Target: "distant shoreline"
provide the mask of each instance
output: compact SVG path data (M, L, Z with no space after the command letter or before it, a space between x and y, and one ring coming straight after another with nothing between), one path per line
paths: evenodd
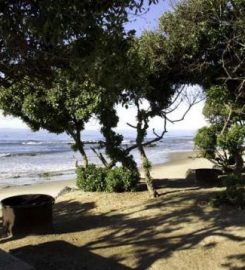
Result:
M70 146L71 140L67 135L56 135L44 131L35 133L26 130L18 131L13 130L4 132L0 130L0 186L13 186L17 185L21 186L25 184L34 184L44 182L69 180L75 178L75 165L78 160L81 165L81 156L79 152L73 152ZM173 152L193 151L193 131L184 130L186 131L178 131L168 133L164 139L158 143L145 148L146 153L153 166L168 162ZM91 150L91 146L98 147L98 144L89 144L100 141L104 137L98 132L90 132L88 131L83 133L83 140L88 143L85 148L89 162L95 164L101 164L101 162L95 153ZM135 136L130 132L126 131L124 135L123 142L124 147L132 145L135 141ZM136 163L140 166L141 162L137 148L131 152ZM147 139L150 139L153 135L149 133ZM105 149L98 150L105 154Z
M21 186L32 185L44 183L56 182L63 181L67 181L76 177L75 172L75 167L71 169L59 170L48 171L38 172L31 172L23 174L21 172L20 174L16 173L13 177L7 177L3 180L0 180L0 188L8 186L8 187ZM186 155L192 156L196 154L192 151L191 151L185 150L187 151L175 152L170 152L165 160L159 162L152 165L152 169L157 168L157 167L178 162L182 161L181 160L186 158ZM139 165L139 170L141 170L141 168Z
M180 152L170 153L169 157L169 161L165 163L153 166L152 169L152 177L156 179L161 179L170 178L168 179L184 178L187 170L191 168L209 168L213 166L213 164L207 160L202 158L198 158L194 159L195 152ZM41 183L37 183L15 186L11 186L7 185L3 186L0 186L0 200L11 196L23 194L34 194L41 193L48 194L54 197L56 197L61 190L65 187L68 186L72 188L76 187L75 178L74 179L59 181L46 181Z

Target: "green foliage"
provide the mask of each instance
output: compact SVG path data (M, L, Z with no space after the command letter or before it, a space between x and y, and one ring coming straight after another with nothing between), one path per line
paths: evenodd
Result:
M139 175L137 171L132 171L125 168L121 167L110 169L98 167L94 165L88 165L86 168L82 167L78 167L76 173L77 171L77 186L81 189L85 191L89 191L93 192L95 191L102 192L100 191L112 192L116 192L133 191L136 186L139 180Z
M229 92L227 88L222 86L215 85L206 90L206 100L204 108L203 107L203 112L204 116L208 119L210 123L218 125L222 128L222 124L223 125L225 120L229 113L228 105L229 106L234 103L234 101L235 97Z
M197 83L209 88L213 84L225 85L230 93L238 93L244 90L244 86L239 90L243 77L245 66L243 60L245 56L244 44L245 36L244 26L245 22L245 6L244 1L238 0L188 0L179 2L173 12L169 12L164 14L160 21L160 33L166 40L165 47L160 49L168 54L169 65L175 69L176 78L182 79L188 83Z
M215 198L211 201L211 204L217 207L224 205L229 205L240 208L241 209L245 209L245 189L243 188L237 188L239 189L227 190L226 190L217 194Z
M146 1L139 0L132 0L120 1L119 5L117 1L100 1L96 2L89 0L85 1L75 0L71 2L62 0L49 2L49 0L35 1L16 0L16 1L1 0L0 11L1 15L0 20L0 26L1 52L1 60L5 64L1 66L1 75L0 82L6 87L27 77L44 81L48 84L52 78L53 70L60 68L68 70L79 71L78 76L91 68L96 66L101 70L105 71L104 76L108 71L106 66L112 64L116 66L118 55L124 51L127 37L123 26L128 20L128 11L137 12L142 12L141 7ZM152 0L146 2L151 4L158 1ZM115 75L110 72L110 76Z
M194 139L195 144L198 148L199 149L202 156L208 159L215 159L216 149L217 137L214 129L209 127L204 127L200 129L199 129Z
M211 201L212 205L216 206L229 205L243 209L245 209L245 192L244 179L242 175L239 175L231 174L224 177L222 177L224 186L226 187L226 190L221 192L217 194L215 198Z
M120 167L109 170L106 177L106 191L109 192L119 192L130 191L134 190L139 181L139 175L137 171L132 171L128 169L126 169L122 167Z
M195 144L203 157L208 159L221 166L224 171L234 170L230 167L231 161L235 162L235 156L239 155L240 157L242 152L244 139L245 139L245 128L237 124L234 124L227 129L224 133L220 133L220 129L214 124L209 127L205 127L200 129L196 135L194 139Z
M137 170L137 166L135 161L134 161L132 156L122 147L123 136L119 134L113 130L117 125L119 120L117 113L114 107L115 99L113 103L113 101L107 97L101 102L101 106L98 111L98 115L100 122L101 126L101 132L105 138L105 142L104 143L106 154L110 157L111 161L111 165L115 165L117 162L121 162L122 166L131 170Z
M224 186L231 190L232 189L236 189L236 187L244 184L244 181L242 176L240 175L230 174L222 178L223 180L223 182Z
M217 141L217 142L221 149L226 149L230 152L228 153L233 153L241 150L245 137L245 127L237 124L233 124L228 130L228 131L218 136Z
M34 129L44 128L52 132L59 133L75 129L75 125L74 121L82 128L94 112L100 101L100 97L102 89L98 87L89 80L81 81L72 81L63 74L57 73L55 82L52 84L52 88L48 89L44 86L35 82L30 82L25 84L19 83L0 92L0 106L6 114L10 114L21 118Z
M127 64L125 67L127 71L121 75L127 75L124 79L124 86L114 99L115 91L107 97L106 95L98 114L100 122L102 125L101 131L105 138L105 146L107 155L111 158L113 165L118 161L121 162L124 167L135 170L137 169L136 163L132 159L130 152L133 148L125 150L122 145L123 137L113 130L117 125L118 121L118 117L115 110L115 105L120 101L125 108L133 105L137 107L144 100L148 101L150 105L149 110L139 109L137 115L137 126L143 129L137 128L137 146L142 145L147 134L148 124L149 120L156 116L162 116L162 111L168 108L169 105L175 92L175 85L171 84L171 80L173 76L167 75L171 72L165 72L162 67L160 71L158 68L158 55L157 50L160 40L158 36L153 33L145 33L141 38L132 40L130 44L131 46L127 56ZM169 70L167 66L165 70Z
M146 158L144 158L142 163L142 167L148 170L150 170L152 166L150 161Z
M230 171L234 170L241 171L242 167L242 158L243 144L245 137L244 119L243 108L243 103L238 102L234 94L229 91L226 87L222 86L214 85L207 90L206 95L207 97L204 109L204 114L211 125L209 127L201 128L195 138L195 143L202 155L204 157L218 164L226 171ZM237 165L232 167L231 161Z
M245 22L245 6L244 1L236 0L232 1L228 0L221 1L213 0L189 0L178 3L174 11L165 14L161 17L159 34L165 41L160 53L165 56L165 61L169 66L173 67L177 81L194 84L196 83L204 87L207 98L203 113L211 125L208 128L200 130L195 139L197 145L203 156L211 160L225 169L230 169L239 173L242 168L242 141L244 141L244 133L243 129L245 117L244 116L244 98L245 86L243 82L245 69L245 65L243 60L245 56L244 44L245 36L244 26ZM229 165L230 160L233 160L235 164Z
M50 88L46 88L44 84L38 84L36 81L23 84L22 82L17 83L1 92L0 90L0 108L3 109L4 113L19 117L30 126L31 129L36 130L42 128L55 133L60 133L65 132L72 137L75 143L72 147L75 151L79 151L83 157L85 163L87 163L86 155L83 147L83 143L81 139L81 133L86 123L96 111L101 102L101 96L104 92L103 88L98 86L88 78L84 80L71 80L69 76L64 72L56 72L56 76Z
M96 167L96 166L92 164L93 165L88 165L86 168L82 167L78 167L76 171L77 175L77 179L76 183L78 187L79 188L85 191L91 191L89 192L99 191L97 192L105 191L106 187L106 180L107 170L104 168Z
M170 69L164 58L165 57L164 50L162 53L161 49L164 45L164 41L158 33L150 32L145 32L139 39L134 41L134 43L131 47L130 56L130 66L131 70L130 75L132 84L128 86L131 95L130 101L136 104L141 99L145 99L149 102L151 110L147 113L141 110L141 116L142 120L147 117L150 118L161 115L162 110L167 109L171 102L176 90L181 83L176 81L174 78L174 70Z

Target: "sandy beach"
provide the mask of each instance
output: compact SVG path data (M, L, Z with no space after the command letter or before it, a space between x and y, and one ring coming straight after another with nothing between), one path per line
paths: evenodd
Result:
M54 234L39 236L29 236L17 239L13 238L4 238L0 239L1 248L32 265L38 270L70 269L74 270L87 269L114 270L121 269L180 270L184 269L193 270L245 269L245 211L226 207L215 209L208 205L208 201L214 192L221 190L221 188L201 188L190 184L184 178L187 169L212 167L211 163L206 160L193 158L193 153L186 152L172 154L167 164L155 166L152 170L152 176L157 179L159 196L155 199L150 199L146 190L136 192L115 194L74 191L58 197L54 206ZM0 198L27 193L46 193L55 197L65 186L75 187L75 180L70 181L46 183L36 185L17 187L5 187L0 190Z
M198 168L209 168L213 166L213 164L207 160L202 158L195 158L196 154L192 152L178 152L170 154L169 161L163 164L159 165L153 166L152 170L152 174L153 178L159 179L168 178L184 178L187 170L189 168L193 169ZM28 194L47 194L56 197L62 189L67 186L72 188L76 188L75 179L70 180L62 181L55 181L49 182L48 180L44 180L43 183L33 184L29 184L21 186L0 186L0 201L4 198L17 195Z

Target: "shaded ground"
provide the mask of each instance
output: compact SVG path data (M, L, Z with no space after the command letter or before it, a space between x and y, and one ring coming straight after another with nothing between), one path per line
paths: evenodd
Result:
M114 269L152 269L191 269L195 270L202 269L223 269L240 270L245 269L245 211L230 208L214 209L207 205L208 199L218 188L202 189L194 186L182 179L176 180L161 180L157 181L161 196L156 199L149 199L146 191L122 194L84 193L79 191L67 194L57 199L54 210L54 222L55 234L43 236L31 236L20 239L0 239L1 248L10 252L21 259L36 267L37 270L70 269L74 270L87 269Z

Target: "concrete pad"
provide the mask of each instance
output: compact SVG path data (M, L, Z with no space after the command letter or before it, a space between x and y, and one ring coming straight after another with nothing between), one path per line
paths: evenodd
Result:
M10 254L2 250L0 250L0 270L35 270L33 267L24 262Z

